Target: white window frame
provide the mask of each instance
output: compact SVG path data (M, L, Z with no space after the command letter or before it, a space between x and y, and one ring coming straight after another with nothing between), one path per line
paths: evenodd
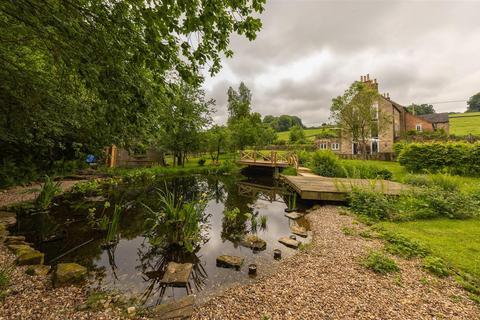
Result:
M372 155L373 153L373 142L376 142L377 144L377 149L376 153L380 153L380 139L371 139L371 150L370 148Z
M417 123L416 126L416 131L418 132L422 132L423 131L422 124Z
M375 109L375 116L374 120L378 120L379 118L379 104L378 102L374 102L372 107Z
M328 149L328 143L320 143L319 146L320 150L324 150Z
M331 150L333 150L338 151L340 148L340 144L338 143L331 143Z

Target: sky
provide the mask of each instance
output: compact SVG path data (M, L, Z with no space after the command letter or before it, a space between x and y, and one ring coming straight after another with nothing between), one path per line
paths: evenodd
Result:
M299 116L307 126L319 125L329 120L329 112L332 98L342 94L354 80L360 80L360 76L369 74L371 79L378 79L380 93L389 93L391 99L403 105L414 103L432 103L437 112L466 111L468 97L480 91L480 1L406 1L382 0L372 1L268 0L265 10L260 16L263 26L255 41L251 42L243 37L235 35L231 37L231 47L234 52L234 58L223 58L223 70L213 77L207 76L204 85L207 97L215 99L217 110L214 119L217 123L225 123L227 116L227 90L229 86L237 88L242 80L252 91L252 110L263 115L276 115L287 114ZM456 101L449 103L436 102Z

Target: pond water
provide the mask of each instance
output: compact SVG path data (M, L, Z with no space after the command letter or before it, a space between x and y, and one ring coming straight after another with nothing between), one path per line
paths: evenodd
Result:
M168 262L173 261L182 263L189 262L193 264L193 270L189 285L191 291L199 298L204 298L234 283L249 281L248 266L251 262L257 264L259 274L269 272L278 262L273 259L273 249L281 249L283 258L295 253L293 249L289 249L278 242L278 238L291 235L290 228L293 223L309 228L307 222L302 219L294 221L285 217L286 204L289 194L270 177L255 179L237 176L208 177L203 175L160 179L152 183L129 185L120 185L103 192L101 197L86 199L64 199L47 214L19 215L15 232L26 236L27 240L35 243L36 248L45 253L46 263L54 265L59 262L76 262L87 267L92 273L90 285L99 288L119 291L128 296L140 297L146 305L153 305L182 297L188 293L185 287L165 287L160 285L160 280ZM158 190L167 190L186 200L197 199L201 195L207 195L208 202L205 212L207 227L203 233L205 241L192 253L177 249L167 249L152 245L146 235L145 227L149 212L144 205L154 208L159 207ZM118 230L119 240L117 244L108 248L103 247L105 234L97 231L89 225L87 217L90 208L95 207L97 214L102 212L106 199L113 205L107 210L111 211L114 203L129 203L129 207L122 213ZM242 213L249 213L258 218L263 215L267 217L266 229L259 225L253 229L249 220L242 224L242 233L256 235L267 242L267 248L262 251L255 251L242 245L226 225L224 211L239 208ZM244 264L240 270L217 267L216 258L224 254L245 257ZM309 241L297 236L298 241Z

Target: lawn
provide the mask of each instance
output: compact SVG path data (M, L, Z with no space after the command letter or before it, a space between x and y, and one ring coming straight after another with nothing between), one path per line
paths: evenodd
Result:
M480 219L459 220L442 219L436 220L423 220L397 223L391 222L384 222L380 224L388 230L403 235L411 239L415 239L430 249L432 253L444 259L453 266L474 276L480 278Z
M463 135L473 134L474 135L480 135L480 112L476 112L474 113L452 114L449 116L450 126L450 133L453 134L462 136Z
M305 129L304 132L308 140L312 140L313 141L316 135L327 132L335 132L334 130L327 128L316 128L314 129ZM283 140L288 141L289 139L289 131L286 131L282 132L278 132L277 134L278 140Z

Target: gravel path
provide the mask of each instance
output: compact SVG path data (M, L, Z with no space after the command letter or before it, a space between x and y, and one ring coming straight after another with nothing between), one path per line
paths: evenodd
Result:
M367 240L357 236L346 236L342 231L342 226L355 227L352 217L339 214L339 207L325 206L308 215L314 235L314 241L310 250L298 254L284 261L278 273L271 276L267 276L253 284L234 287L195 310L194 319L261 319L266 316L273 320L282 319L480 319L480 308L467 298L466 293L451 279L439 279L421 270L418 259L409 261L395 258L401 269L401 273L387 276L378 275L364 268L360 263L362 258L369 250L382 248L382 243L378 240Z

